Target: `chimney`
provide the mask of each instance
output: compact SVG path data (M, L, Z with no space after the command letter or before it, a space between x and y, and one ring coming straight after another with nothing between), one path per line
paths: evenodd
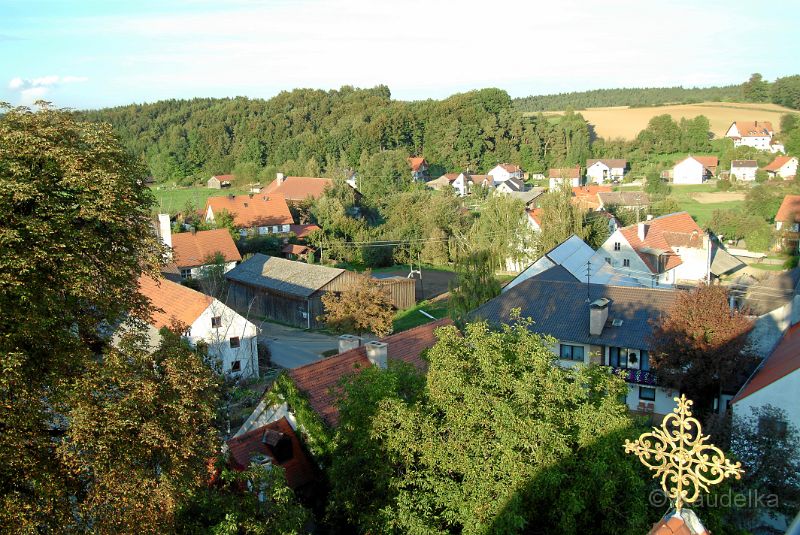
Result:
M637 225L637 231L638 237L640 241L644 241L646 237L647 233L647 224L643 222L639 222Z
M159 232L162 242L168 247L172 248L171 231L171 223L169 214L158 214L159 226Z
M386 369L388 365L387 354L388 344L377 341L372 341L365 344L367 356L371 364L381 369Z
M594 301L590 304L589 333L592 336L601 336L605 324L608 318L610 300L605 298L601 298Z
M282 173L278 172L276 175L276 180L279 186L281 184L285 181L285 175Z
M360 338L353 335L345 334L338 337L338 348L339 354L349 350L354 349L360 346L361 342Z
M252 199L254 195L252 191L248 194L250 199Z
M652 220L653 219L653 215L651 214L647 214L646 219L648 221Z

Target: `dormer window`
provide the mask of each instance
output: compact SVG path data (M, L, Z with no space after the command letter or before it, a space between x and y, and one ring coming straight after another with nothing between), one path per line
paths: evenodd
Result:
M621 249L621 243L619 242L615 242L614 245L614 250L616 251L620 251Z

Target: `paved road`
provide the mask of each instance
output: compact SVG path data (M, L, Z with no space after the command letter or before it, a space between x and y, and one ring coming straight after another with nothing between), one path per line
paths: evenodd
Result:
M270 350L271 360L274 365L286 368L294 368L320 360L322 352L333 349L338 349L338 341L337 337L314 332L309 332L264 321L260 326L261 330L259 341L266 341Z

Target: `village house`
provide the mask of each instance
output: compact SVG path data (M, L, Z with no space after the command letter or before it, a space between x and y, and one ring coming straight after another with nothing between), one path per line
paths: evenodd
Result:
M216 217L223 212L227 212L233 216L233 225L238 229L243 237L252 234L264 235L271 234L285 234L290 232L290 226L295 223L284 196L276 193L268 194L262 193L257 194L233 195L207 198L205 218L208 223L216 223Z
M522 179L516 177L512 177L504 181L498 183L495 187L495 192L506 194L524 192L527 190L527 186Z
M758 164L756 160L732 160L731 165L730 174L731 178L740 181L754 181L756 178L756 173L758 169Z
M611 192L612 190L611 186L606 186L591 184L572 188L572 203L584 210L593 211L599 210L601 206L597 195L602 192Z
M541 216L542 208L527 209L526 212L528 219L528 223L531 229L535 232L541 232Z
M581 184L581 169L579 165L568 168L552 168L548 170L549 185L549 189L553 190L564 183L568 184L571 188L579 187Z
M673 166L672 173L673 184L701 184L706 180L715 176L718 165L718 158L715 156L694 156L690 155Z
M748 146L767 151L771 150L771 145L774 132L771 122L767 121L737 121L732 123L724 136L732 139L735 147L744 146Z
M288 379L307 401L309 407L329 429L339 424L337 401L343 379L371 366L386 370L390 362L402 362L413 366L421 372L427 371L427 363L422 357L422 352L436 344L436 329L452 324L451 320L444 318L370 342L365 342L357 336L343 335L339 338L339 354L285 372ZM237 437L284 417L290 422L296 421L296 407L290 406L291 400L287 399L275 401L272 396L266 395L237 432Z
M473 193L476 187L493 188L492 178L488 175L471 174L467 172L465 173L460 173L452 183L452 186L455 188L459 195L463 197Z
M589 159L586 163L586 179L587 183L603 184L607 182L620 182L624 177L625 171L627 167L627 160L623 159Z
M255 325L220 301L190 288L166 279L155 280L143 274L139 279L138 284L140 293L149 300L153 310L150 325L157 330L165 327L170 328L175 321L186 327L183 337L195 348L200 342L206 345L211 363L222 373L228 376L242 378L255 378L259 376L257 344L258 329Z
M798 162L798 158L789 156L778 156L769 164L764 169L770 178L781 178L785 180L790 180L795 178L797 174Z
M409 157L408 161L411 168L413 180L419 182L425 182L428 178L428 174L429 166L427 162L424 158L420 157Z
M780 248L785 251L796 251L800 250L800 195L786 195L783 200L775 216L775 222L776 230L781 231L781 235L779 239Z
M502 184L494 191L517 199L523 202L527 210L537 208L538 198L546 192L546 188L536 187L519 191L509 191L503 188Z
M524 175L523 170L518 166L513 164L503 163L496 166L487 172L487 175L491 176L493 181L493 185L496 186L513 178L515 178L524 184Z
M563 266L557 265L520 282L475 310L470 316L474 319L483 319L494 325L511 322L513 310L519 309L522 317L530 317L533 321L528 328L535 333L552 336L557 341L552 350L561 366L570 367L579 364L597 364L622 373L628 385L627 404L630 410L660 418L673 410L677 391L657 385L655 373L651 369L649 355L651 348L648 340L652 332L653 324L668 313L677 297L679 291L639 287L590 284L577 281Z
M597 193L598 205L598 210L606 210L614 207L629 210L638 210L650 206L650 199L648 193L637 191L619 191L615 192L609 191L601 191Z
M695 283L708 280L711 275L719 276L743 267L742 262L732 256L700 228L687 212L677 212L618 229L603 244L596 252L592 262L606 262L619 271L639 280L643 286L674 285L680 283Z
M220 189L224 187L230 187L231 183L234 179L234 175L229 174L225 175L215 175L208 179L207 183L207 187L211 189Z
M261 190L261 193L269 195L278 194L282 195L287 202L295 203L304 201L308 199L317 199L321 197L327 187L333 185L333 180L329 178L286 176L282 173L277 173L276 179Z
M201 277L206 270L215 264L216 260L221 260L223 271L227 272L241 261L241 256L230 234L227 229L218 229L202 231L192 231L173 234L171 227L170 216L166 214L159 214L159 235L163 244L169 248L168 263L162 270L162 274L168 279L177 281Z
M460 173L446 173L435 179L427 182L426 186L432 189L439 191L443 190L449 187L453 187L453 183L460 175Z
M284 254L286 259L307 262L312 258L316 252L314 248L306 245L294 244L287 244L280 250Z

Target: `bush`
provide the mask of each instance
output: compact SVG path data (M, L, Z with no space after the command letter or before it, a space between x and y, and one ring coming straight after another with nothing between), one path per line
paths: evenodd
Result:
M728 191L731 189L732 185L730 180L726 179L719 179L716 185L716 189L719 191Z
M798 261L800 261L800 257L798 256L791 256L786 259L786 260L783 265L784 269L790 270L796 268L798 265Z
M749 251L767 252L772 245L774 237L772 228L768 223L764 222L761 224L751 226L745 235L745 240Z

